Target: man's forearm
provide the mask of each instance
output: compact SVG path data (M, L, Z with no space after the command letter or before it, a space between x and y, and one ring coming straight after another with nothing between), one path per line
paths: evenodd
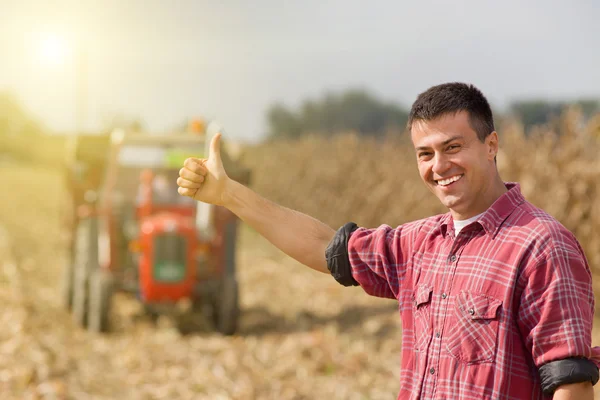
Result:
M553 400L593 400L594 396L592 384L589 382L585 382L581 383L577 383L564 385L558 387L554 393Z
M234 181L229 181L223 196L223 205L235 214L243 221L253 228L283 252L300 262L320 272L328 273L325 257L325 250L335 234L335 230L314 218L296 211L281 206L262 197L250 189Z

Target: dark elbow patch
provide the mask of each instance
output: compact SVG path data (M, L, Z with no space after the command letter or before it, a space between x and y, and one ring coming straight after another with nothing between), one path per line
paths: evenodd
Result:
M591 382L594 386L599 378L599 373L598 368L595 363L585 358L568 358L561 360L553 361L543 365L539 369L542 389L545 395L552 395L557 388L562 385L585 382Z
M344 286L359 286L358 282L354 279L352 275L348 252L348 242L351 235L358 227L355 223L350 222L339 228L334 237L327 247L325 254L327 263L327 267L331 274L336 280L339 283Z

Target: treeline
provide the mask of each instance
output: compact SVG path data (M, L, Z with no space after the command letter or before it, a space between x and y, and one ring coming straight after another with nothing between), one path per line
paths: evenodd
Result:
M352 131L365 136L380 137L390 130L399 131L405 130L409 109L397 104L383 102L365 90L349 90L345 92L326 94L320 98L307 100L295 110L280 103L272 105L267 112L268 138L273 139L298 138L306 134L329 136L335 133ZM600 100L583 99L574 101L524 100L512 102L505 113L495 112L495 119L513 118L521 121L527 131L533 126L553 122L570 107L577 107L586 121L593 115L600 112Z
M0 137L35 137L40 135L49 133L48 129L39 121L9 92L0 92ZM116 128L121 128L136 132L142 132L146 130L145 123L139 118L121 114L110 115L105 117L99 130L92 134L108 134ZM83 132L90 134L91 132Z
M561 101L550 101L540 100L517 101L512 103L509 110L512 116L521 121L526 129L530 128L537 125L542 125L556 120L570 107L578 109L584 119L588 119L594 115L600 112L600 101L591 99L582 99L569 102Z
M44 133L45 130L42 124L31 115L25 109L13 96L6 92L0 92L0 137L34 137Z
M383 102L364 90L349 90L342 93L329 93L318 99L310 99L305 101L298 110L292 110L281 104L276 104L269 108L267 115L270 138L297 138L307 133L328 135L338 132L354 131L364 135L375 136L382 136L390 129L404 129L408 116L408 112L404 107L391 103Z
M7 156L29 162L34 162L54 167L59 165L62 161L65 145L64 137L59 135L49 135L47 128L26 110L10 93L0 92L0 158Z
M269 139L295 139L307 134L320 135L327 137L340 132L355 132L363 136L382 137L391 132L404 131L408 117L408 108L398 104L383 101L367 91L359 89L352 89L338 93L330 92L318 98L305 100L297 109L287 107L281 103L275 103L266 112ZM576 107L579 111L583 123L600 112L600 100L582 99L573 101L521 100L512 102L505 113L494 112L497 122L507 117L521 121L528 133L531 127L556 121L569 107ZM8 93L0 91L0 144L10 139L32 139L48 132L43 125ZM107 119L100 133L107 133L118 127L136 131L146 131L142 119L117 115Z

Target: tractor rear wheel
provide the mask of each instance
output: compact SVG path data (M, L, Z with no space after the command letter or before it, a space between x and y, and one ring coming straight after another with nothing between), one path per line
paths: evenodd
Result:
M62 216L61 220L65 221L64 224L64 229L68 229L69 233L67 241L68 245L66 259L61 275L61 279L59 284L61 305L66 310L70 312L73 306L74 267L75 257L75 246L77 234L77 226L74 226L74 222L76 218L75 212L71 211L75 208L73 207L71 195L68 195L66 190L64 200L66 204L63 209L64 214Z
M109 331L111 306L114 289L114 280L110 271L98 268L90 275L89 296L88 321L88 328L90 331L100 333Z
M81 219L78 225L75 241L75 250L73 270L73 297L72 304L74 321L83 327L87 325L89 294L89 284L91 272L98 269L98 247L96 219L92 218Z

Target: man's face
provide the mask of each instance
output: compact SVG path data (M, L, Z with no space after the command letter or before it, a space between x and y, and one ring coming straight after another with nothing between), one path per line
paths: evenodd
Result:
M456 219L466 219L485 211L488 205L486 201L486 195L493 185L496 169L494 160L498 147L498 140L496 132L489 134L484 143L479 140L476 133L470 125L468 112L462 111L455 114L447 114L430 121L415 121L412 126L411 134L417 157L419 173L424 182L427 186L452 213Z

